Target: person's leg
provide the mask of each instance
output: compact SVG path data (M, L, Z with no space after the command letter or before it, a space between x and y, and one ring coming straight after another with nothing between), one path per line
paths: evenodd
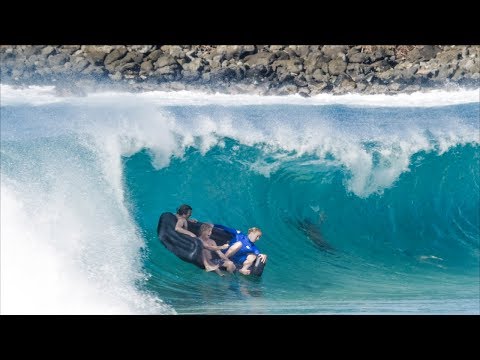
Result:
M224 276L224 273L218 268L214 270L216 271L215 272L220 276Z
M242 243L239 241L238 241L229 248L225 254L226 257L229 258L237 252L242 247Z
M203 255L203 263L207 272L214 271L216 271L219 267L219 265L216 265L211 262L211 251L206 249L202 251Z
M239 271L239 272L245 275L249 275L250 274L250 270L247 269L252 265L256 258L256 255L251 254L247 256L247 257L243 264L242 268Z
M224 263L224 265L229 273L233 273L234 272L236 268L234 263L233 262L229 260L225 260Z

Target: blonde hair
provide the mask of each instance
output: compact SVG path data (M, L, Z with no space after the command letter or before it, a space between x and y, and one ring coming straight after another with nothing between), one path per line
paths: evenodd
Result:
M256 227L251 227L253 228L248 229L248 234L252 233L253 232L259 232L261 236L263 234L260 228Z
M208 223L203 223L200 227L200 233L201 235L204 231L205 232L210 229L213 229L213 225Z

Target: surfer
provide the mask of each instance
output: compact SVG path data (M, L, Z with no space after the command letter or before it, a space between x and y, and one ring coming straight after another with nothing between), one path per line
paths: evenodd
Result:
M200 233L199 238L202 240L204 249L203 252L203 261L206 271L215 271L218 275L223 276L223 272L218 268L223 265L229 273L233 273L236 268L234 264L221 250L227 249L229 246L227 243L221 246L217 246L214 240L210 238L213 228L213 224L203 223L200 227ZM212 259L212 253L215 252L218 256L218 258Z
M245 275L250 275L251 272L250 267L258 257L262 263L266 263L267 259L267 255L261 254L258 248L256 247L255 242L259 240L262 235L262 231L258 227L253 227L248 230L248 236L238 230L236 230L220 225L215 225L215 227L219 227L234 235L233 239L230 241L228 250L223 250L226 257L230 259L237 267L241 267L238 271Z
M196 235L192 232L188 230L188 221L194 222L198 222L194 219L189 219L192 213L192 207L186 204L182 204L177 210L176 216L177 220L175 227L175 231L192 237L196 237Z

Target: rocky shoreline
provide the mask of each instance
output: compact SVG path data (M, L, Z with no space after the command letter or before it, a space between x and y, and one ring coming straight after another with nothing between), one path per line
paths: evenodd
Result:
M480 88L480 45L400 45L396 46L376 45L349 46L345 45L190 45L183 46L171 45L55 45L1 45L0 50L1 83L17 85L40 85L53 84L69 93L82 94L86 90L103 88L126 89L135 91L154 90L199 90L207 92L236 93L249 93L265 95L279 95L298 94L309 97L320 93L343 94L348 93L383 94L409 93L426 89L457 87Z

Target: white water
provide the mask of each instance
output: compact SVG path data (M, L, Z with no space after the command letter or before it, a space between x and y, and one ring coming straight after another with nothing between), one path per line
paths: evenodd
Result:
M291 105L341 105L387 107L424 107L443 106L476 102L480 102L480 89L432 90L425 92L417 92L410 94L387 95L383 94L368 95L354 94L337 95L325 94L319 94L309 98L305 98L299 95L279 96L265 96L242 94L235 95L223 94L205 94L200 92L186 91L169 92L163 91L152 91L137 93L107 91L88 94L84 97L72 96L59 96L54 86L29 86L25 88L16 88L9 85L0 84L2 106L25 104L42 105L55 103L86 104L105 103L109 101L117 103L134 99L138 102L144 102L161 106L180 105L184 106L191 105L220 105L229 106L278 104Z

